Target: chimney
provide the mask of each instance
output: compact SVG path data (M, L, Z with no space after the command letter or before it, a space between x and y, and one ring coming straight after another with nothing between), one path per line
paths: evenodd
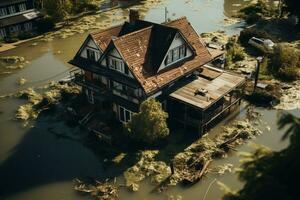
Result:
M130 9L129 14L129 22L131 23L135 23L138 19L139 21L139 11L135 9Z

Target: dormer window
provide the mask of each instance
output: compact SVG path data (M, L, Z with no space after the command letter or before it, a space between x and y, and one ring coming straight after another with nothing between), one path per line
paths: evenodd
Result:
M96 52L94 50L88 49L87 50L87 57L89 60L96 61Z
M125 73L125 70L123 61L117 58L110 56L109 55L108 62L109 68L113 69L122 73Z
M187 53L186 55L187 48L185 44L184 44L182 45L181 45L170 50L169 51L166 59L165 62L166 65L169 65L186 57Z

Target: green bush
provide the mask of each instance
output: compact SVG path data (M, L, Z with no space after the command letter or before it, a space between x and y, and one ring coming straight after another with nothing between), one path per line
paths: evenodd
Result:
M80 1L72 6L72 12L75 13L80 13L86 11L94 11L98 10L99 7L90 0L82 0Z
M18 36L19 39L22 40L28 39L33 37L34 35L32 33L28 32L21 32Z
M230 40L226 45L226 54L225 65L228 66L232 64L234 62L240 61L245 59L245 55L242 48L241 48L239 44L232 40Z
M168 117L167 113L163 111L161 103L157 102L155 99L151 98L143 102L140 107L140 112L133 115L131 121L126 125L126 129L130 137L139 142L143 142L149 144L153 143L160 139L167 137L169 134L169 130L166 121Z
M273 53L270 57L269 71L275 75L277 77L284 80L291 81L298 79L300 75L299 76L300 64L300 54L299 50L296 49L285 45L278 44L274 49Z
M16 36L7 36L9 37L5 37L4 41L7 43L13 43L19 41L18 37Z
M241 13L240 17L244 18L248 24L252 24L257 22L265 17L272 17L276 15L277 15L278 11L277 9L265 0L257 0L259 1L255 4L253 4L241 9L240 12Z

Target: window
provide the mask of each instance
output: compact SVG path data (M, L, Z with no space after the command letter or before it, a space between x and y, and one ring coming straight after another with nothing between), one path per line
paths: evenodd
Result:
M87 57L89 60L96 61L96 55L95 51L91 50L92 49L87 49Z
M7 11L6 8L0 8L0 17L3 16L7 15Z
M18 25L13 26L9 27L9 30L11 34L15 34L18 33L19 29L20 31L20 26Z
M108 61L109 67L122 73L125 73L124 64L122 60L115 58L110 56Z
M15 6L10 6L8 7L9 13L9 14L13 14L17 12L16 11Z
M30 22L26 23L25 22L24 27L25 31L29 31L32 30L32 23Z
M86 89L86 93L87 97L89 103L94 104L95 103L94 98L94 92L90 90Z
M26 4L24 3L20 4L19 5L19 12L25 11L26 9Z
M0 28L0 38L5 38L6 36L6 31L3 27L1 30Z
M185 44L184 44L180 46L170 50L168 53L167 57L165 61L165 64L168 65L175 62L176 61L180 60L186 57L186 52L187 48Z
M113 89L115 89L123 93L124 94L129 95L127 96L137 97L141 95L141 93L139 89L135 89L126 85L124 85L115 81L113 81Z
M94 81L95 80L100 81L102 84L107 85L107 81L106 77L93 73L92 76Z
M132 112L121 106L119 106L119 119L122 123L126 123L130 121L132 116L133 112Z

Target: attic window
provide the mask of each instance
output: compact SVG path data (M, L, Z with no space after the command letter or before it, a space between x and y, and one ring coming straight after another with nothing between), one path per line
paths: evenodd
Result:
M89 60L96 61L96 52L90 49L86 49L87 53L87 57Z
M173 63L186 57L187 53L187 48L185 44L184 44L182 45L181 45L170 50L169 51L166 59L165 62L166 65L169 65Z

